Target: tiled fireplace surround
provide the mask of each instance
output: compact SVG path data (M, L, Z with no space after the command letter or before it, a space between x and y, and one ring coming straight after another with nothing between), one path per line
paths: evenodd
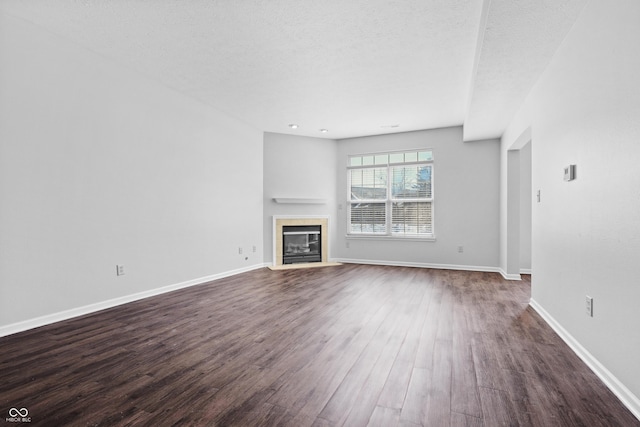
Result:
M273 266L283 266L283 226L296 226L321 225L321 251L322 263L328 263L328 237L329 233L327 216L273 216Z

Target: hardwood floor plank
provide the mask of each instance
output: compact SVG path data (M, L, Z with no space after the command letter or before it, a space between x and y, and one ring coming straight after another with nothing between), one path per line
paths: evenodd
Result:
M425 417L428 398L428 389L431 383L432 373L430 369L422 368L414 368L412 372L411 378L403 406L401 412L401 420L418 425L422 425L422 421Z
M280 407L266 403L263 403L250 411L247 416L239 421L239 425L250 426L271 426L278 425L283 418L286 412L285 408Z
M494 343L492 339L483 334L476 334L474 337L474 342L472 346L472 353L476 375L477 386L501 390L505 390L503 371L498 362L494 347Z
M485 387L480 387L479 390L483 411L483 418L485 425L494 426L515 426L519 425L517 415L513 405L504 391Z
M451 410L477 418L482 417L482 412L479 395L471 342L471 333L468 327L463 305L459 302L455 307L453 319L452 364L451 391Z
M450 427L484 427L483 419L479 417L475 417L468 415L455 412L451 412Z
M397 357L393 364L382 390L378 399L377 405L388 408L397 409L402 409L404 404L412 373L414 364L410 361L405 360Z
M434 348L438 330L438 318L442 297L442 291L437 287L435 292L431 297L431 301L429 305L426 318L422 328L421 334L418 340L418 347L414 363L415 367L420 368L430 368L433 363L433 348Z
M381 406L376 406L367 424L368 427L395 427L399 425L400 421L400 410Z
M451 406L452 348L452 340L438 339L434 348L434 361L431 376L431 382L428 388L426 406L426 410L423 415L422 421L422 425L439 425L446 426L450 421Z

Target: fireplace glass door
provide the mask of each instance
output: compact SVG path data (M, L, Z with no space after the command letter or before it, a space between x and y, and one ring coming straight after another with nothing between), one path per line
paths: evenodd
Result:
M321 225L315 226L283 226L283 264L322 262L321 241Z

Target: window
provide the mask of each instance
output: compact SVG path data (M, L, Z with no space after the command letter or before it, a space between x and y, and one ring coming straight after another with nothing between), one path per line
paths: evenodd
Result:
M433 156L431 150L413 150L411 151L357 155L348 157L348 189L349 193L348 210L348 235L361 235L433 238Z

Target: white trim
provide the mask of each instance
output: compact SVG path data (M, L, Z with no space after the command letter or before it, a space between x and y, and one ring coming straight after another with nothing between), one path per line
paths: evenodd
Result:
M509 280L518 281L522 280L521 275L519 274L509 274L505 272L502 268L499 268L498 271L503 277L504 279Z
M531 297L529 304L562 339L574 352L604 383L632 413L634 416L640 420L640 399L635 395L616 377L587 350L566 330L539 304Z
M384 265L393 266L415 267L422 268L444 269L466 271L491 272L499 273L507 280L511 280L518 281L522 279L520 274L508 274L502 269L497 267L449 264L423 263L398 261L376 260L352 259L340 258L336 258L335 262L358 264Z
M279 198L273 198L273 202L274 201L279 204L326 204L328 199L305 198L283 198L277 197Z
M430 235L429 237L416 235L408 235L380 234L367 234L363 233L361 234L346 234L345 238L349 240L368 240L391 241L391 240L398 241L403 241L426 242L433 242L437 241L435 235Z
M375 152L348 154L347 157L347 168L354 168L379 166L413 164L429 163L433 163L433 156L434 148L416 148L412 149L393 151L385 151ZM350 163L350 159L353 157L363 157L380 155L405 154L414 152L418 153L421 152L431 152L431 159L419 161L419 160L407 162L397 162L391 163L388 158L386 163L369 165L351 166ZM375 158L374 161L375 164Z
M530 269L520 269L520 274L522 274L531 275L532 273L532 269L528 268Z
M331 217L328 215L324 214L322 215L273 215L274 223L275 225L275 220L278 219L328 219Z
M489 272L493 272L497 273L501 271L496 267L484 266L456 265L452 264L419 263L415 262L392 261L378 260L348 259L342 258L338 258L334 260L337 262L355 264L383 265L388 266L413 267L421 268L442 269L468 271Z
M89 314L158 295L193 286L203 284L208 282L265 267L265 264L258 264L254 265L211 275L137 293L79 307L30 319L0 327L0 337L6 336L62 321Z

